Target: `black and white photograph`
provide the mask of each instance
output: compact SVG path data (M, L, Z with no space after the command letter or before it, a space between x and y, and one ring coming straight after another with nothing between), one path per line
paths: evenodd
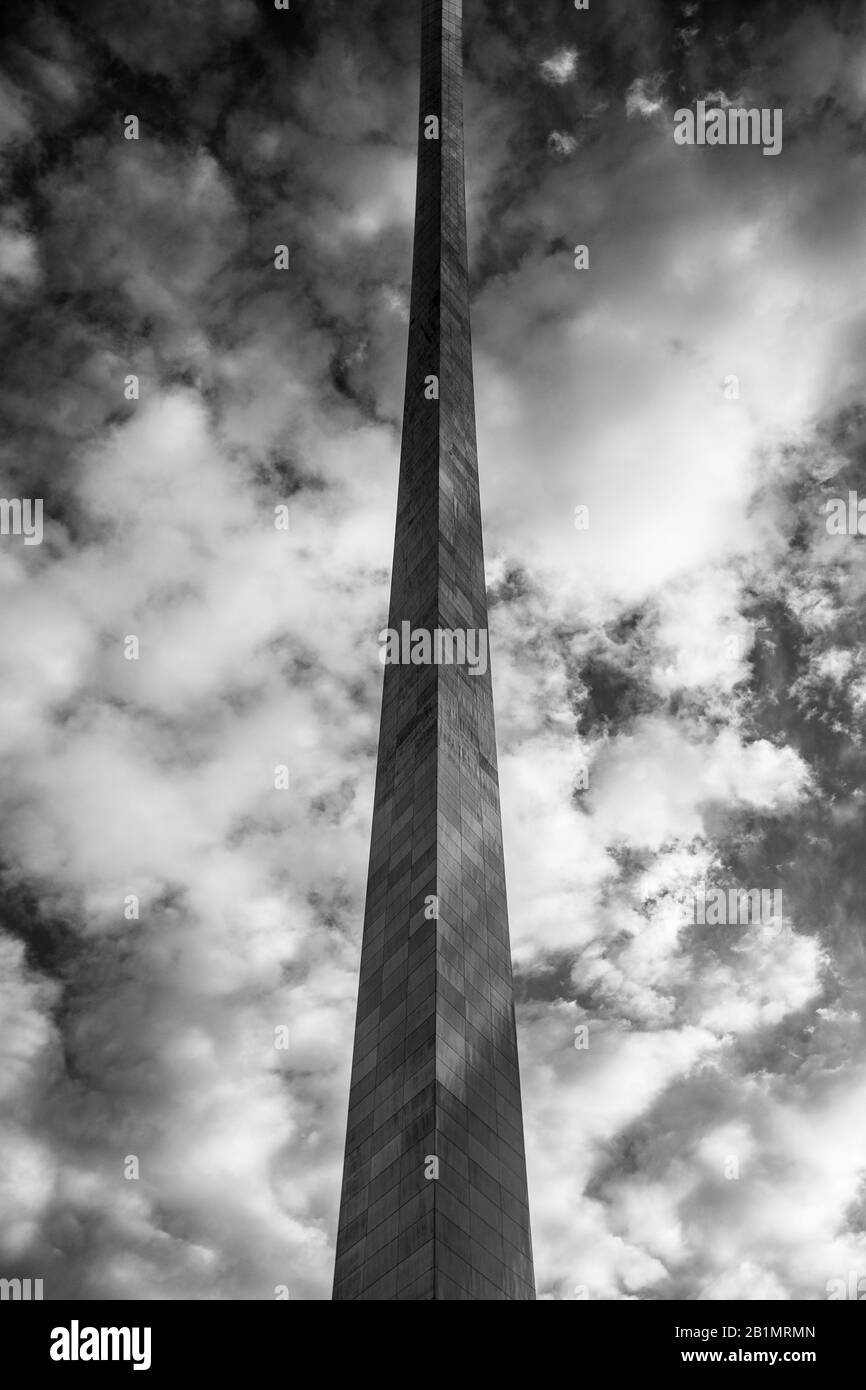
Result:
M821 1362L854 1319L818 1305L866 1299L866 7L841 0L5 0L0 64L0 1328L21 1328L23 1364L49 1375L178 1371L158 1328L181 1304L228 1341L244 1315L278 1338L301 1326L296 1302L576 1301L570 1326L663 1374L690 1361ZM642 1361L637 1318L659 1336Z

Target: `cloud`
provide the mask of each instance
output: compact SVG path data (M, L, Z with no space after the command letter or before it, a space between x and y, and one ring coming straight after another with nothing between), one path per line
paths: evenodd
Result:
M548 138L548 147L552 154L567 156L573 153L578 147L578 140L568 132L552 131Z
M575 48L563 47L541 63L540 70L543 80L554 85L562 85L572 80L577 73L578 61L578 54Z
M647 119L665 108L660 95L664 79L663 74L655 74L648 77L637 78L626 91L626 112L628 119L635 115Z
M30 288L35 285L39 278L38 252L35 239L25 232L10 228L0 227L0 285L4 282L24 288Z

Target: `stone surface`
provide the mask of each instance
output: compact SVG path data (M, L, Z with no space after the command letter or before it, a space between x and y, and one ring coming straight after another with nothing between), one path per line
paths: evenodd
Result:
M534 1299L534 1290L490 672L471 675L469 665L386 665L334 1291L334 1300ZM389 627L488 629L477 465L466 246L462 97L462 5L460 0L423 0L419 161L406 391ZM441 139L423 138L427 115L440 116ZM425 399L425 379L439 377L440 399ZM425 1177L430 1156L439 1159L439 1178ZM438 898L438 921L425 916L425 904Z

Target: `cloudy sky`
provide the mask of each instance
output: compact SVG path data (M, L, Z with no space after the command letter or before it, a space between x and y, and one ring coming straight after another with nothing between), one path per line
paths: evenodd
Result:
M387 611L407 322L417 105L417 2L294 0L288 14L261 0L96 0L51 8L10 0L0 88L1 495L44 499L44 543L0 537L0 1049L0 1274L44 1278L46 1297L249 1299L330 1297L382 675L376 638ZM866 1273L866 862L863 857L866 684L863 540L827 534L826 500L866 488L866 30L861 6L725 0L607 0L579 13L565 0L467 0L467 160L478 420L501 777L538 1292L543 1299L824 1299L828 1280ZM702 100L783 110L783 149L681 147L673 141L674 111ZM766 926L707 928L686 924L676 899L701 884L782 890L785 919ZM274 269L275 245L290 247L291 270ZM574 269L574 245L589 246L589 270Z

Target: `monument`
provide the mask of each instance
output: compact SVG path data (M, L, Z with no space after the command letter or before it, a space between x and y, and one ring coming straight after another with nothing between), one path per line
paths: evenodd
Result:
M399 658L386 663L333 1299L338 1300L531 1300L535 1298L500 814L478 479L468 285L463 144L462 0L422 0L419 148L408 354L389 628L406 636Z

